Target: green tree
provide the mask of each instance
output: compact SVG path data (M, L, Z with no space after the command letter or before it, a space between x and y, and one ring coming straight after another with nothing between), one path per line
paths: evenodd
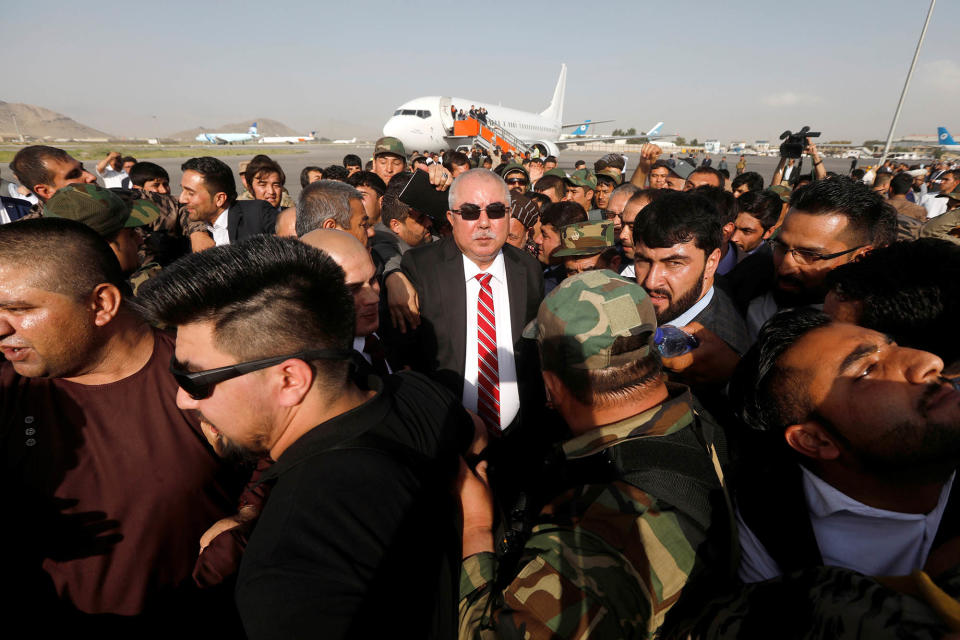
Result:
M690 141L690 146L698 146L699 144L698 140L699 139L695 138Z
M687 144L686 139L683 137L679 136L675 138L675 144L678 146L686 146Z

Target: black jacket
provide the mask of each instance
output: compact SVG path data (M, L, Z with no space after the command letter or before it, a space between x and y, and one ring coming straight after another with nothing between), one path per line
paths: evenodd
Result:
M264 200L237 200L230 205L227 225L229 238L231 244L237 243L258 234L274 234L276 219L278 212L274 207Z

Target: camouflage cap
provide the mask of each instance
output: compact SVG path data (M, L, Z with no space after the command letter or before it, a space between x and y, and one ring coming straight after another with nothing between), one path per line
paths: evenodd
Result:
M791 190L788 186L780 184L782 185L773 185L768 187L768 190L774 193L784 202L789 204L790 200Z
M578 222L567 225L560 229L561 242L560 247L552 254L557 257L574 256L586 256L598 254L606 249L614 246L614 225L612 221L603 221L599 222Z
M103 237L109 237L125 227L136 227L148 225L160 217L160 210L152 203L142 200L136 201L132 206L114 193L95 184L86 184L74 183L66 186L57 191L46 203L44 209L44 216L72 219L87 225Z
M568 277L549 294L540 305L537 318L526 327L523 334L524 338L536 338L539 344L543 369L554 371L570 368L595 370L624 365L649 355L657 326L654 307L642 286L622 278L610 270L594 270ZM641 335L640 344L629 350L614 347L617 339Z
M544 176L550 175L558 177L562 179L567 179L567 175L563 170L558 167L545 171Z
M615 167L609 167L609 166L597 171L596 175L598 182L601 177L609 178L615 185L619 186L622 182L622 173Z
M571 173L569 177L565 179L574 186L581 187L586 189L595 190L597 186L597 179L593 172L588 169L580 169Z
M374 152L374 157L385 154L390 154L398 156L406 161L406 153L402 142L398 138L386 136L388 137L382 137L376 141Z

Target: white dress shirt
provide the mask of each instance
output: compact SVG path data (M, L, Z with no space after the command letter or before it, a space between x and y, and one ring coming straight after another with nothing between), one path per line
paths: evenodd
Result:
M844 494L802 466L804 497L817 543L825 565L846 568L871 576L907 575L925 565L948 501L955 475L951 475L942 490L936 507L928 514L900 513L868 506ZM737 515L741 552L740 578L747 583L762 581L782 575L780 568L737 511Z
M694 320L710 303L714 295L714 288L712 285L707 293L701 297L698 301L685 312L676 318L663 324L681 328Z
M519 396L510 317L510 308L504 258L502 250L485 272L463 255L466 291L466 347L463 396L462 401L465 408L476 413L478 397L478 344L477 309L481 283L475 277L481 273L489 273L492 277L490 282L494 304L498 358L500 403L500 429L505 429L517 415L519 408Z
M97 174L102 178L105 188L129 188L130 183L128 174L124 171L117 171L108 165L103 172L97 171Z
M228 228L228 222L229 208L221 213L212 225L208 225L208 229L211 233L216 246L229 245L230 243Z

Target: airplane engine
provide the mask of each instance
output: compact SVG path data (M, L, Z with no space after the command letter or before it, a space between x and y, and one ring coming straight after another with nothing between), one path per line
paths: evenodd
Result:
M541 158L550 155L557 156L558 158L560 152L559 148L554 142L542 140L538 140L531 144L531 147L539 150Z

